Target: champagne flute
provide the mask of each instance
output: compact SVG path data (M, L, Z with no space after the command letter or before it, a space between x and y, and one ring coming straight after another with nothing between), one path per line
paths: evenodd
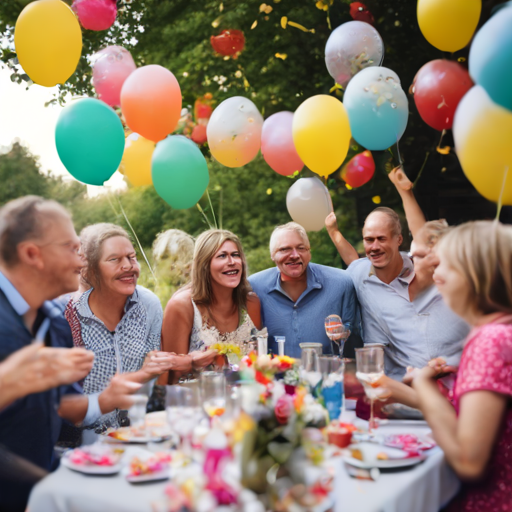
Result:
M200 383L201 381L201 391L203 403L203 407L207 415L211 418L224 414L226 406L226 380L223 373L212 371L201 372Z
M384 374L384 352L382 348L375 346L355 349L356 355L356 376L363 386L366 394L370 401L370 417L368 430L370 434L375 426L375 421L373 415L373 411L374 401L382 395L378 385L378 381Z
M324 322L326 334L331 341L332 350L334 355L335 352L333 342L338 346L338 351L341 358L344 343L350 334L349 324L344 325L340 316L332 314L326 317Z

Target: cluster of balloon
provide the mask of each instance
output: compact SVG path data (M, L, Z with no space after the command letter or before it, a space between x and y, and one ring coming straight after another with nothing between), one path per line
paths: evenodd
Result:
M127 178L131 185L136 186L144 186L152 184L151 169L151 163L152 157L155 147L155 142L148 140L136 133L131 133L126 139L124 152L119 170Z
M130 53L122 47L113 45L109 46L93 55L92 80L95 89L99 99L111 106L120 106L120 96L122 87L126 79L136 68L136 66Z
M236 96L224 100L213 112L207 126L207 139L211 153L215 159L225 166L233 168L245 165L254 159L260 149L263 119L254 103L247 98Z
M298 154L293 141L292 124L293 126L293 112L284 111L272 115L264 121L262 130L261 141L261 149L263 157L269 166L277 173L281 175L288 176L293 174L297 171L301 171L304 165Z
M76 14L82 26L86 29L96 31L101 31L109 29L115 22L117 14L117 5L116 0L74 0L74 1L71 7Z
M148 65L137 69L130 74L123 84L121 91L121 110L128 126L133 131L152 141L157 142L163 139L175 129L181 114L182 102L181 90L177 80L171 71L158 65Z
M218 36L211 36L210 40L213 50L218 54L227 57L232 57L236 59L243 50L245 46L245 38L243 32L239 30L223 30Z
M469 71L475 82L483 87L494 102L512 111L512 30L512 5L509 5L501 9L483 25L474 38L469 55Z
M71 8L60 0L38 0L28 4L21 12L16 22L14 41L18 60L25 72L34 83L48 87L52 87L58 84L63 84L76 70L82 51L82 36L80 26Z
M212 97L210 93L207 93L201 98L196 99L194 106L194 116L197 124L193 127L190 138L199 145L201 145L207 142L207 125L213 112L212 101Z
M293 141L298 154L301 159L307 167L320 176L327 176L337 170L343 162L347 154L351 137L351 132L348 115L342 102L331 96L325 95L318 95L309 98L300 105L294 114L292 127Z
M286 202L288 211L292 219L301 225L308 231L319 231L324 227L325 219L329 213L333 211L332 201L328 190L317 177L311 178L300 178L290 187L287 193Z
M480 16L482 5L482 0L418 0L417 9L417 16L420 29L427 41L435 47L443 51L450 52L458 51L468 45L477 27Z
M360 145L370 150L385 150L398 141L406 129L408 118L408 101L405 93L402 89L399 78L395 72L385 67L371 67L361 71L349 82L344 97L344 104L348 114L353 137Z
M455 111L460 101L473 85L472 81L467 70L456 62L445 60L434 60L424 65L418 72L413 82L413 88L414 100L419 113L423 120L430 126L437 130L441 131L452 127Z
M122 158L125 142L123 125L113 109L100 100L88 98L72 102L61 111L56 125L55 138L57 151L62 162L71 175L81 182L92 185L101 185L111 177L119 166Z
M353 19L356 20L368 23L372 25L374 24L374 19L373 15L369 10L366 5L360 2L352 2L350 5L350 14Z
M453 132L457 153L463 170L469 180L481 195L494 202L498 202L502 193L502 204L512 205L512 152L509 147L512 136L512 112L494 103L482 86L476 85L466 94L459 104L455 116Z
M342 179L352 188L361 187L372 179L375 171L375 163L372 155L370 151L366 151L354 156L348 163L343 166L341 173Z
M329 73L339 85L345 87L354 75L363 69L372 66L380 66L382 62L384 53L384 45L381 37L375 28L369 24L362 21L350 21L339 26L332 32L326 44L325 51L325 61Z
M186 209L195 205L204 193L209 183L208 167L206 161L197 145L185 136L179 135L171 135L157 144L152 157L152 179L156 192L172 207L176 209Z

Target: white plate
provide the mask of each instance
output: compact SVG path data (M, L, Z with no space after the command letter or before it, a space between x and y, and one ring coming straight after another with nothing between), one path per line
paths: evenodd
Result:
M348 449L359 449L362 453L363 457L363 461L354 458L350 455L343 456L343 460L353 466L364 469L378 468L385 469L407 467L415 465L426 459L426 455L420 455L416 457L407 457L407 452L399 449L389 447L374 443L364 442L352 445ZM386 460L380 460L376 458L378 453L386 453L390 457Z
M125 479L131 483L141 483L155 481L159 481L166 480L170 478L170 471L171 470L167 469L162 471L150 474L136 475L138 476L127 474Z
M79 465L72 462L69 457L69 453L65 453L61 459L61 464L66 467L72 470L86 474L97 475L110 475L118 473L122 467L120 462L112 466L83 465Z

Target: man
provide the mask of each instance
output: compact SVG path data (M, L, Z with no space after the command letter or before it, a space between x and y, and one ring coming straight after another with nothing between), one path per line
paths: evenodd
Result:
M270 243L270 255L276 266L249 277L250 284L261 301L262 323L267 327L269 335L269 349L277 354L277 348L274 336L285 336L285 354L297 358L301 356L300 342L322 342L324 353L332 353L331 343L325 332L324 321L328 315L335 314L341 316L343 324L350 324L352 330L357 332L358 314L357 300L351 278L345 271L321 265L310 263L311 257L309 240L305 229L297 223L291 222L285 225L276 227L271 236Z
M6 359L18 350L31 344L34 339L43 341L45 345L55 347L71 347L70 327L64 317L62 303L51 299L76 290L82 263L78 254L79 242L68 212L57 203L34 196L28 196L9 202L0 209L0 361ZM61 397L72 389L68 386L28 395L16 401L0 412L0 442L16 456L21 456L46 471L53 469L56 462L53 452L53 447L58 438L63 418L75 424L91 424L103 414L118 408L129 408L133 402L129 395L141 386L125 377L116 376L103 392L89 397L81 395L78 389L61 402ZM4 470L0 478L0 510L12 512L24 511L31 486L29 482L13 481ZM54 383L72 382L85 376L93 363L89 352L81 349L73 349L77 373ZM19 374L20 379L29 378ZM10 365L9 358L4 364Z
M444 303L432 280L433 259L435 255L430 248L418 243L417 252L419 266L416 272L411 258L399 249L403 241L400 219L396 212L386 207L378 207L366 218L363 230L363 242L367 258L359 259L355 251L339 232L334 214L327 217L326 224L329 233L345 262L349 265L348 270L353 280L361 308L364 345L379 344L384 346L386 375L400 381L408 366L423 367L431 360L443 356L448 364L458 364L462 348L462 341L469 330L467 324L450 311ZM430 278L424 277L430 273Z

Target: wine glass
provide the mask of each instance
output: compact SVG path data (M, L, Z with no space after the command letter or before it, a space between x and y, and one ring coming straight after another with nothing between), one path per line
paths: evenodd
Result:
M370 410L369 433L372 433L372 429L376 426L373 415L373 409L374 401L381 396L381 391L378 384L379 379L384 375L384 352L382 347L366 347L364 348L355 349L356 357L356 376L363 386L366 394L370 401Z
M344 325L340 316L332 314L326 317L324 322L326 334L331 341L332 349L334 354L335 352L333 342L338 346L338 351L341 357L344 343L350 334L349 324Z
M212 371L206 371L201 373L200 379L203 407L207 415L211 418L224 414L226 406L226 380L223 373Z

